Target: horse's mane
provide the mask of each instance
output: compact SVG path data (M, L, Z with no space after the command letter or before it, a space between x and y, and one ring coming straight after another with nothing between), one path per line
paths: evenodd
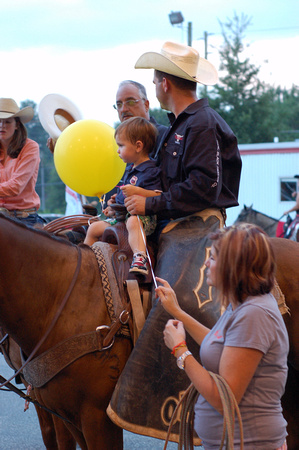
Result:
M66 239L49 233L41 229L30 227L23 223L10 218L1 213L0 214L0 221L3 219L8 222L9 222L14 226L21 228L26 229L30 232L38 235L43 236L48 239L54 240L62 244L75 247L74 246L76 245Z
M244 207L240 213L240 216L243 213L251 211L255 213L268 218L273 220L274 221L278 222L278 219L274 218L273 217L261 212L254 209L253 210L253 205L249 206L246 206L244 203Z

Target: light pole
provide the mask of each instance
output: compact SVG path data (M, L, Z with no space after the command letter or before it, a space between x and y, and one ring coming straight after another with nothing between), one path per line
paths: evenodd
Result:
M183 30L183 26L184 18L181 12L179 11L174 12L172 11L169 15L169 19L172 26L177 25L181 27ZM189 46L192 46L192 22L188 22L187 35L187 42Z

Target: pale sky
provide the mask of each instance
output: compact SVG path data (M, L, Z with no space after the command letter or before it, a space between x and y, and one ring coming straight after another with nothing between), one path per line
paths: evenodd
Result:
M187 44L187 23L192 22L192 45L204 56L203 34L208 31L208 59L219 69L218 49L222 42L220 22L224 22L236 12L239 17L242 13L252 18L251 24L245 32L248 54L252 63L261 67L260 78L272 84L288 88L298 83L299 7L298 0L212 0L205 2L197 0L187 0L183 2L164 0L135 1L109 0L105 2L100 0L0 0L0 23L1 97L12 97L18 102L29 99L38 104L45 95L52 93L62 94L74 102L81 111L84 119L97 119L112 125L118 120L117 113L112 107L119 82L125 79L132 79L145 84L152 107L159 107L152 82L153 70L134 70L134 65L139 56L146 51L159 51L163 43L168 40ZM172 11L181 11L185 20L182 28L171 26L168 15Z

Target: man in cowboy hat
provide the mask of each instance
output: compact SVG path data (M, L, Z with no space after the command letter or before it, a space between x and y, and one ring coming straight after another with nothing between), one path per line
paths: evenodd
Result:
M157 161L162 170L162 178L163 192L160 196L146 198L134 195L126 200L126 207L131 214L157 214L159 218L168 220L189 215L210 208L221 210L238 205L238 196L241 167L241 161L236 138L229 126L214 110L209 107L207 99L198 99L196 93L197 82L204 85L212 85L218 82L217 72L212 64L205 59L200 57L197 51L191 47L166 41L160 53L150 52L143 54L136 63L135 68L151 68L155 69L153 81L156 87L156 95L163 109L171 111L169 115L171 126L165 136L156 154Z

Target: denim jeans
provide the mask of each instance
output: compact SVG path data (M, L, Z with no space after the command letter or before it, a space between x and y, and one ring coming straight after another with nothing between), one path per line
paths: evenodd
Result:
M36 213L32 213L34 214L29 214L28 217L23 218L21 217L10 217L17 221L19 221L23 223L28 226L33 226L37 224L44 225L47 223L46 220L45 220Z

